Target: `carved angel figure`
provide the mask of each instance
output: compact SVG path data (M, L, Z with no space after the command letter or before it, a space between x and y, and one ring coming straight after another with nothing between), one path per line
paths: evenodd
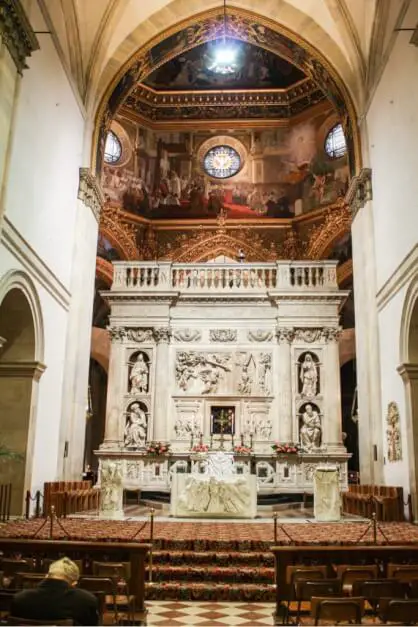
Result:
M317 392L317 383L318 377L317 368L312 356L310 353L307 353L303 362L300 369L300 379L302 383L302 396L305 396L309 398L316 396Z
M130 376L131 386L131 394L140 393L144 393L148 392L149 370L149 366L144 358L144 354L141 352L138 356L136 361L133 366Z

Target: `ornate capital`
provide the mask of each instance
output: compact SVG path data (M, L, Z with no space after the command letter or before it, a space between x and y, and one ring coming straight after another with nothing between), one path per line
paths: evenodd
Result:
M337 342L338 342L341 336L342 331L341 328L337 327L324 327L322 330L322 335L325 340L326 343Z
M405 383L418 379L418 365L405 363L398 366L397 370L400 375Z
M32 52L39 49L39 44L34 32L19 0L0 0L0 35L12 58L19 74L22 74L23 69L29 68L26 64L26 58L31 56Z
M368 201L372 200L372 170L369 168L363 168L360 172L360 174L352 178L350 184L349 188L346 194L345 202L350 206L353 220L360 208L363 208Z
M280 344L282 344L286 343L290 344L292 343L295 336L295 330L292 328L277 328L276 333L276 335Z
M79 182L78 197L85 205L91 209L98 222L99 220L101 211L104 201L104 195L100 185L97 179L89 168L79 168Z
M169 343L171 338L172 332L170 327L155 327L153 330L154 340L155 338L156 343Z
M295 340L310 343L316 342L321 340L323 336L323 329L319 328L296 328L295 331Z
M140 343L153 341L153 330L150 328L131 328L126 330L126 336L128 340L134 341Z
M110 338L112 343L116 342L120 342L126 337L127 333L125 328L123 327L108 327L107 331L108 330Z

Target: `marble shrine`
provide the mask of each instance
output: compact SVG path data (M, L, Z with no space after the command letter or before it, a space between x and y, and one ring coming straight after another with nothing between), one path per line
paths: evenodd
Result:
M206 477L205 464L216 451L226 453L234 459L234 481L254 482L258 494L297 493L313 491L315 469L327 462L337 468L340 488L347 488L347 453L342 441L339 365L339 310L347 295L337 287L335 261L306 262L244 263L215 261L211 263L185 264L166 262L116 262L112 289L102 294L111 307L111 342L105 438L98 452L101 480L113 485L110 476L125 489L167 493L180 484L191 489L190 476ZM103 507L109 513L123 509L119 497L113 503L111 489Z

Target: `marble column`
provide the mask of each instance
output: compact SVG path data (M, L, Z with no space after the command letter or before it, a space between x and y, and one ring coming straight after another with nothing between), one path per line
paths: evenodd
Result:
M343 448L342 439L341 389L340 374L339 343L341 332L339 328L327 327L322 330L326 344L324 348L324 379L323 383L324 399L322 426L323 431L322 438L322 444L326 446L328 451L333 452L341 452Z
M121 430L122 399L125 392L126 383L125 379L127 375L125 365L125 353L123 341L127 331L122 327L111 327L109 331L111 339L111 346L108 376L108 385L106 409L106 415L105 434L104 441L100 448L103 449L111 449L118 448L121 444Z
M169 363L169 346L171 334L171 327L158 327L154 329L154 338L157 344L156 353L156 363L154 393L153 440L165 442L168 439L167 428L168 423L169 395L168 391L170 382Z
M278 397L279 399L279 432L278 430L279 441L283 443L296 441L298 437L297 433L293 434L292 405L292 369L291 346L294 336L294 332L293 328L278 328L277 334L279 345L278 381L279 389Z

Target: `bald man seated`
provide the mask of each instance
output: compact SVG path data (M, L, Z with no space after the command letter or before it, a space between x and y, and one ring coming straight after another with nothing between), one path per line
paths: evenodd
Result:
M47 576L36 588L23 590L15 595L12 602L10 614L15 617L40 621L48 621L72 619L74 625L86 626L91 625L98 625L98 602L95 596L89 592L76 587L80 576L79 567L68 558L64 557L50 565Z

